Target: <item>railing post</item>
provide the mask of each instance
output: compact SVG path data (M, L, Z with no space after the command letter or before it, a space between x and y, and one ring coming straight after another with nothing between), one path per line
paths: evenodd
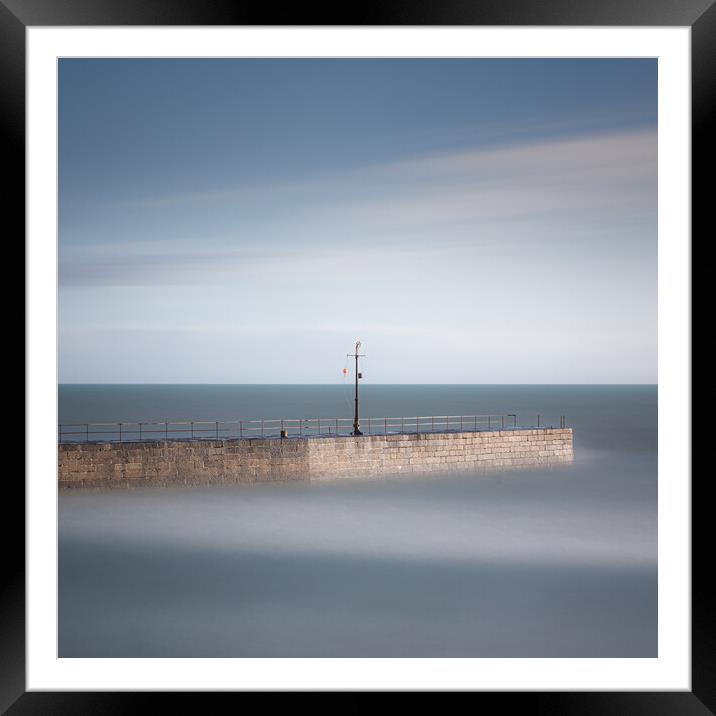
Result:
M281 431L288 432L291 428L286 428L287 423L298 422L299 437L315 435L320 436L325 424L329 435L341 436L341 419L301 418L299 419L278 419L268 422L280 422ZM473 431L482 430L480 420L486 416L488 423L488 430L492 430L492 414L467 416L444 416L446 433L452 429L451 418L459 419L459 426L455 424L455 430L469 430L469 421L473 422ZM131 434L138 433L138 440L142 442L145 438L144 425L164 425L164 440L169 441L169 421L150 423L140 422L129 422L130 429L125 431L123 422L114 423L118 428L118 441L123 443L126 431ZM105 432L112 435L112 431L91 431L92 423L77 424L78 428L84 425L84 431L64 433L64 424L58 423L57 436L58 442L62 442L65 435L85 435L85 442L90 442L92 434ZM519 414L501 414L493 416L499 418L502 431L508 429L509 418L513 418L513 429L519 429ZM207 425L214 422L214 438L220 441L222 431L233 436L233 428L221 428L222 420L205 421ZM438 431L441 416L431 415L422 418L430 421L429 427L423 425L425 432L436 431L436 417ZM211 433L211 428L196 428L196 421L189 421L191 439L197 439L197 433ZM413 417L402 415L400 419L399 433L405 435ZM389 424L389 420L397 421L399 418L389 419L386 415L383 419L383 428L385 436L389 434L390 427L397 427L397 422ZM227 424L239 424L239 437L244 438L244 420L235 421L231 420ZM262 418L251 423L260 422L261 437L266 438L266 419ZM415 434L421 434L421 415L415 417ZM566 415L560 414L558 423L559 429L566 429ZM366 417L368 435L373 435L372 417ZM543 425L541 413L536 415L536 428L542 429ZM154 430L150 428L147 433L160 433L161 429ZM180 428L171 432L183 432L186 428ZM132 430L131 425L137 425L138 429ZM157 439L150 435L148 440ZM554 427L552 422L546 427ZM377 435L381 428L376 427ZM177 424L186 426L186 422ZM376 418L379 426L380 418Z

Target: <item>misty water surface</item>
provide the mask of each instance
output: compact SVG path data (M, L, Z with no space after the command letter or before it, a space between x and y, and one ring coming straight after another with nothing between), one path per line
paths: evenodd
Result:
M379 414L390 404L393 414L516 412L566 415L575 432L575 466L499 473L419 476L313 485L288 484L94 493L60 494L59 656L422 657L526 657L657 656L657 532L656 387L647 386L370 386L365 402ZM330 415L343 398L338 388L305 386L61 386L61 420L129 420Z

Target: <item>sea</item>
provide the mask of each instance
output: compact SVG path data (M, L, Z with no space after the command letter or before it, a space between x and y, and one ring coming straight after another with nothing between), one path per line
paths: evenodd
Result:
M58 656L63 657L657 657L657 385L361 385L361 415L377 417L516 414L520 425L558 425L562 415L574 432L575 464L504 472L432 474L320 483L267 483L256 485L61 492L59 496ZM353 417L351 385L74 385L59 385L59 423L228 420Z

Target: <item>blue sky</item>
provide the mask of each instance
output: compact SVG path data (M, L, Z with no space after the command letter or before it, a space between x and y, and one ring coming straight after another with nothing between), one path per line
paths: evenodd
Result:
M367 354L366 378L375 383L656 383L657 219L657 60L62 60L59 72L59 308L60 382L336 383L354 339L360 339Z

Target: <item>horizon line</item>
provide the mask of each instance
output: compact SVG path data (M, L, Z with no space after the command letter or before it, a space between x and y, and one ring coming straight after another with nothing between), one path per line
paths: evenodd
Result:
M209 382L196 383L188 382L90 382L86 383L76 382L57 382L58 386L82 385L103 386L125 385L146 386L288 386L333 386L337 387L345 385L345 383L291 383L285 382L263 383L243 383ZM511 386L519 385L530 386L540 385L549 386L630 386L638 385L649 386L658 386L658 382L605 382L583 383L549 383L545 382L535 383L520 382L510 383L465 383L461 382L449 383L409 383L363 383L361 387L378 386Z

